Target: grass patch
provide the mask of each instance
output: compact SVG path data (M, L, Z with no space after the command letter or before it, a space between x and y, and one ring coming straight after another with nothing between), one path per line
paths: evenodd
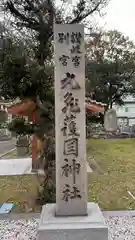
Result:
M87 149L88 157L92 158L96 161L98 165L103 171L95 171L89 175L88 196L89 201L93 201L98 203L101 209L108 210L126 210L135 209L135 201L128 195L127 191L131 191L132 194L135 195L135 139L109 140L99 139L101 140L96 139L94 140L89 140L88 142ZM24 176L0 177L0 203L9 202L13 202L18 206L13 210L16 212L27 212L26 201L30 206L27 207L30 208L37 196L37 187L39 187L39 183L37 179L36 175L28 175ZM35 205L35 208L31 211L39 211L39 207Z
M1 159L10 159L17 158L17 154L16 149L13 151L9 152L2 157Z
M0 159L13 159L17 158L18 159L23 157L18 156L17 154L17 150L16 149L13 151L9 152L2 157ZM26 156L25 154L25 157L22 158L26 158L27 158L31 156L31 155L30 151Z
M23 176L16 176L0 177L0 204L2 203L9 202L13 202L16 206L13 212L26 212L30 209L37 211L39 210L39 207L35 205L35 201L37 196L37 188L39 185L36 175L27 175Z
M135 201L127 194L128 189L135 196L135 139L110 140L106 140L102 139L98 140L88 140L88 155L94 158L101 167L104 172L103 174L99 174L95 173L91 174L89 181L89 191L88 195L89 201L94 201L98 203L102 209L107 210L124 210L135 209Z

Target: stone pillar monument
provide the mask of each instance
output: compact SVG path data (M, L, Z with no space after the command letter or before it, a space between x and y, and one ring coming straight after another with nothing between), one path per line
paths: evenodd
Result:
M55 24L54 29L54 48L55 70L55 115L56 159L56 204L50 204L43 206L38 231L38 240L84 240L108 240L108 230L105 224L104 219L97 204L93 203L87 203L87 181L86 158L86 141L85 118L85 64L84 29L83 25L76 24L70 25L59 25Z
M116 111L114 109L110 109L106 111L104 118L104 127L107 133L108 131L108 133L111 132L115 133L117 130L117 118Z
M86 159L86 146L85 123L85 65L84 54L83 25L55 25L55 34L54 38L55 42L55 67L56 65L55 74L55 108L56 130L56 187L57 185L56 194L56 215L64 216L87 215L87 182Z

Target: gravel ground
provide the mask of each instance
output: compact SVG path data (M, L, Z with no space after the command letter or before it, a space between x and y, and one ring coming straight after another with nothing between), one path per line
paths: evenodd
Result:
M124 217L111 217L106 220L107 223L109 227L109 240L135 240L135 217L126 216Z
M32 220L20 220L16 221L10 220L12 221L4 220L0 221L0 240L36 240L36 233L39 220L35 219L30 219ZM106 221L109 227L109 240L135 240L135 217L126 216L124 217L112 217L106 218Z
M9 221L6 220L0 221L0 240L36 240L36 235L37 227L39 220L33 219L29 220L23 220L13 221L15 220Z

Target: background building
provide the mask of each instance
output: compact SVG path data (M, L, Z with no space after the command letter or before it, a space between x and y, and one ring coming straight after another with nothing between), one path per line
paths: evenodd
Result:
M119 106L115 105L112 107L116 110L118 121L118 125L121 126L131 126L135 125L135 98L131 97L133 96L129 96L124 99L124 104L123 106Z

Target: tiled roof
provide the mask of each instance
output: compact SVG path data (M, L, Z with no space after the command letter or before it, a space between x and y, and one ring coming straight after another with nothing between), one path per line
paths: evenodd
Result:
M90 103L102 106L106 106L107 105L101 102L97 102L96 100L92 100L91 98L87 97L85 98L85 102L89 104Z

